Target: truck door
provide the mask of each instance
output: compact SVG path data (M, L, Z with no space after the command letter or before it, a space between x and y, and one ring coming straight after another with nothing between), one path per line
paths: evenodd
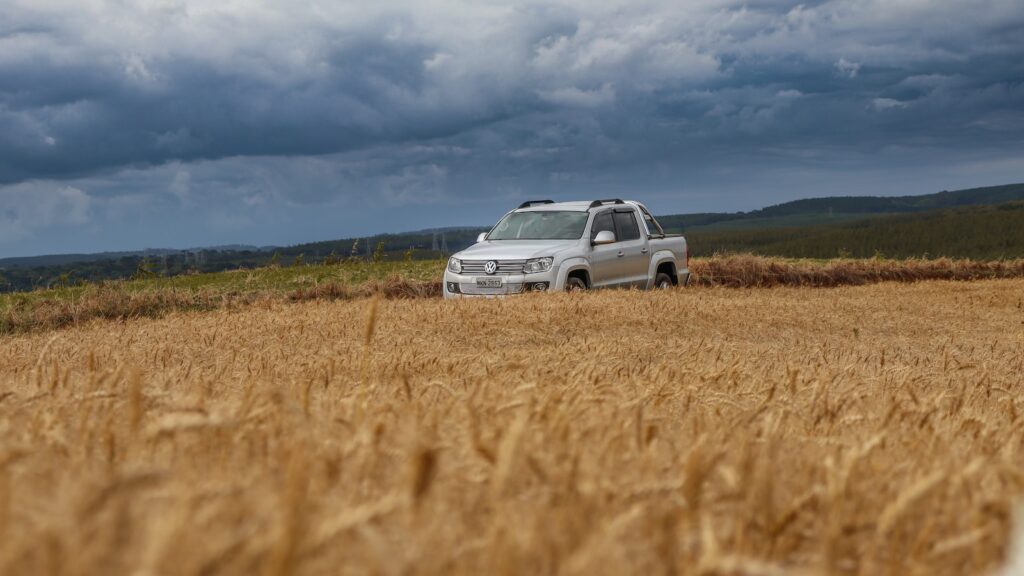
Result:
M620 245L611 210L606 210L595 215L591 228L591 241L595 238L598 232L607 231L615 233L617 241L611 244L592 246L591 259L591 281L594 288L617 286L624 280L620 264Z
M616 208L613 213L617 243L613 245L618 247L617 257L619 264L622 285L643 288L647 288L650 256L646 235L641 234L636 209L631 207L625 208Z

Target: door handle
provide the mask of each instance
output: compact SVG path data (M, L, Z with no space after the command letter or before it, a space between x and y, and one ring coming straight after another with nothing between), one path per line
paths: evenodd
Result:
M649 250L649 249L645 247L641 249L641 253L643 254L647 254Z
M624 256L624 252L620 250L617 254L617 257L621 257L620 258Z

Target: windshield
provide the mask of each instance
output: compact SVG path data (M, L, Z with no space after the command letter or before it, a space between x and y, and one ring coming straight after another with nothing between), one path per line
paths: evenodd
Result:
M488 235L487 240L551 240L562 239L567 240L578 239L582 237L588 218L588 212L570 211L530 211L511 213L501 220Z

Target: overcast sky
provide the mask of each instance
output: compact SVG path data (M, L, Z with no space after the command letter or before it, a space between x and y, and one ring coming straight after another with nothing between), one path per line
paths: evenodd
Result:
M643 200L657 213L746 210L801 197L858 194L907 194L1024 181L1024 3L1019 0L859 0L792 3L772 0L469 2L422 0L403 2L302 2L141 0L0 0L0 256L239 243L280 244L460 224L488 224L515 203L534 198L575 199L620 196Z

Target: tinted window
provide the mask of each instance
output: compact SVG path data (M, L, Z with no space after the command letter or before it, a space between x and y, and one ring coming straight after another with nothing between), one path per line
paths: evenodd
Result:
M610 231L615 233L615 230L610 210L596 216L592 225L591 240L595 239L598 232L605 231Z
M640 234L636 219L633 212L615 212L614 215L615 224L618 230L616 235L618 240L625 241L640 239Z

